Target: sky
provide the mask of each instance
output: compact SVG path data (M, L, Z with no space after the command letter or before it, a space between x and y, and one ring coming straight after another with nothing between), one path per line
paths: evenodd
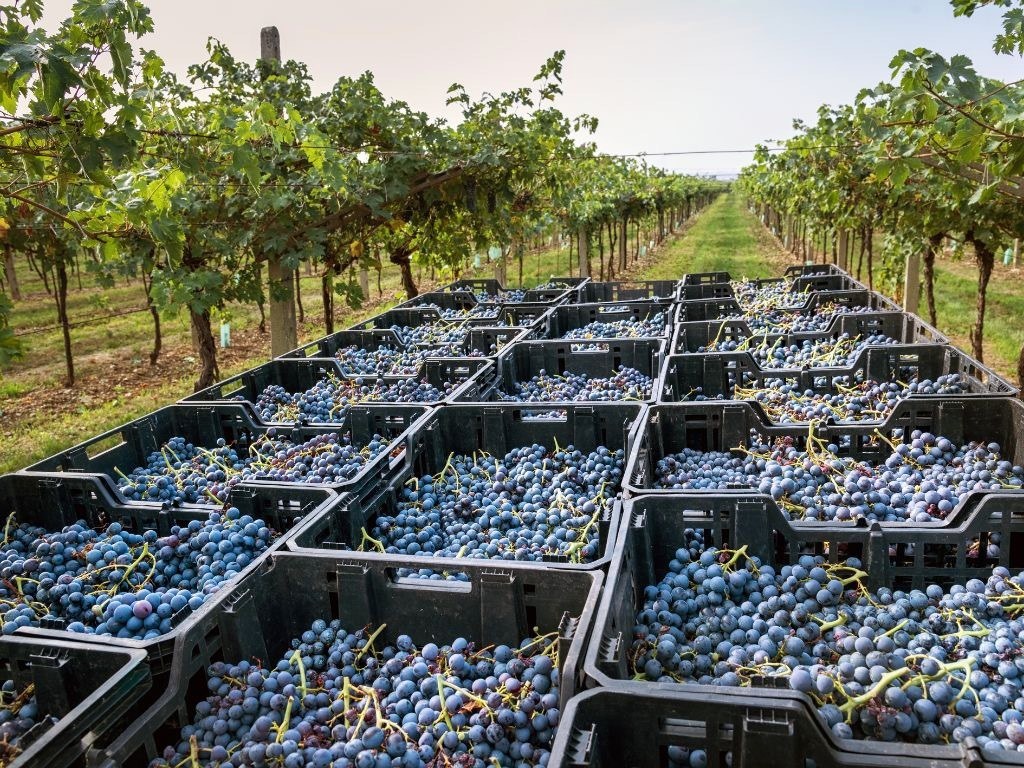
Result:
M997 9L985 9L969 19L955 18L946 0L516 0L512 2L461 0L343 2L322 0L151 0L156 30L139 43L158 52L177 73L204 59L207 38L221 39L240 59L255 60L259 55L259 28L274 24L281 32L282 57L304 60L314 78L314 87L324 91L340 76L371 70L382 93L436 116L456 117L444 104L450 83L460 82L474 95L527 85L546 58L557 49L566 50L561 108L566 115L591 114L600 120L594 139L601 151L617 154L752 149L757 142L791 136L793 118L812 120L819 105L850 103L859 89L889 78L888 62L900 48L926 47L948 56L960 52L972 58L981 74L1001 79L1024 78L1021 58L992 54L991 41L1000 27ZM747 153L650 156L649 162L671 170L692 173L733 174L751 159ZM62 20L72 0L48 0L45 21Z

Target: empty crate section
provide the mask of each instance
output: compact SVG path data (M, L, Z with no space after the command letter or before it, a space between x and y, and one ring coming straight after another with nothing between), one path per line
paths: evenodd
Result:
M791 315L804 316L814 314L848 312L900 311L900 307L890 300L877 293L864 289L855 289L842 291L826 291L809 293L801 306L775 310L772 314L778 314L791 321ZM712 298L706 299L682 301L677 305L677 322L705 321L724 319L764 319L764 311L759 311L756 316L747 317L747 312L735 298ZM774 322L774 318L769 315L768 320Z
M134 717L133 708L150 687L151 682L144 652L127 649L110 649L79 643L18 637L2 637L0 641L0 709L4 714L0 724L0 763L8 768L62 768L80 764L87 748L103 747Z
M633 768L689 768L696 766L759 768L839 768L880 768L897 765L903 768L961 768L966 764L981 764L976 748L915 746L912 752L897 745L852 743L836 740L818 718L809 701L780 696L769 690L703 689L699 692L640 683L623 683L608 689L591 690L574 698L565 709L548 766L552 768L603 768L607 766L629 766Z
M745 352L669 355L664 366L659 397L660 402L712 400L746 400L765 412L765 418L777 424L829 419L840 421L881 421L901 400L950 396L997 395L1016 396L1018 389L953 346L916 344L866 348L852 366L790 370L763 369Z
M553 308L548 338L563 338L581 340L612 338L670 338L672 326L672 306L653 302L628 302L615 304L596 303L558 306Z
M630 494L688 492L774 498L792 519L819 521L873 521L924 524L953 519L970 491L1020 494L1024 460L1024 404L1013 398L951 398L908 400L896 406L882 425L857 423L805 425L770 425L747 402L652 405L629 463L626 488Z
M293 549L330 548L419 557L432 556L465 559L485 558L506 561L541 561L591 567L607 560L609 537L617 525L617 503L624 462L633 445L644 405L612 403L598 405L526 406L448 405L437 410L414 431L412 468L381 494L348 499L343 506L317 518L294 542Z
M901 312L872 312L868 313L839 314L832 316L805 316L814 323L814 330L795 330L779 331L754 325L744 320L689 321L676 324L671 347L671 354L760 350L772 350L842 338L849 339L851 343L882 338L891 339L898 343L945 344L949 340L929 325L914 316ZM802 322L803 316L790 313L794 328L806 327Z
M458 765L458 752L483 744L478 753L492 755L500 741L530 743L538 757L549 750L561 709L580 681L582 652L602 582L602 574L525 568L513 572L488 563L463 563L466 580L457 583L399 578L400 559L358 564L339 556L279 555L251 576L193 631L180 640L173 670L163 695L91 761L95 766L144 765L157 758L186 765L191 751L203 765L217 760L216 747L239 741L244 754L261 747L274 760L278 744L293 752L301 740L344 757L346 746L364 759L431 746L423 755L444 754ZM238 690L244 700L249 685L258 689L255 710L244 727L234 726L228 738L220 741L204 720L207 707L227 713ZM494 722L493 740L473 738L419 741L439 721L463 732L478 723L478 711ZM378 739L381 723L392 713L392 699L409 701L398 710L401 722ZM533 706L527 721L506 719L526 696ZM486 678L499 669L511 675L498 692ZM408 697L419 690L426 705L414 706ZM434 695L441 696L436 709L430 707ZM365 716L366 722L353 732L352 727Z
M652 400L661 364L664 341L654 339L610 339L591 341L576 341L564 340L523 342L508 347L497 359L498 377L488 385L457 396L456 400L552 402L629 400L646 402Z
M55 477L19 474L0 477L0 520L5 535L0 550L4 573L0 583L0 627L5 634L35 633L43 637L96 641L146 651L155 670L167 666L175 634L192 620L218 591L229 587L277 549L290 532L340 500L329 490L307 486L271 485L234 487L224 508L179 507L124 503L115 499L97 476L71 474Z
M242 401L251 405L261 420L268 423L335 423L342 420L348 409L354 405L380 403L414 403L433 404L460 396L470 400L478 399L480 386L489 384L494 375L495 363L485 358L428 358L419 363L416 372L410 375L347 374L338 359L277 359L218 383L186 398L181 402Z
M351 406L338 424L268 427L257 420L249 407L243 404L192 404L169 406L89 440L27 468L36 473L81 472L98 474L126 500L153 503L223 504L231 488L241 483L292 483L311 484L339 491L359 491L391 478L406 466L409 429L430 410L424 405Z
M636 281L588 282L582 286L581 295L581 303L601 303L651 301L670 302L675 300L678 283L674 280L638 280Z
M510 343L532 337L532 329L515 327L494 328L468 327L458 334L458 340L428 345L409 344L393 330L385 329L340 331L310 343L284 355L281 359L304 358L338 358L344 374L408 375L417 371L424 360L433 358L466 357L476 358L493 356Z

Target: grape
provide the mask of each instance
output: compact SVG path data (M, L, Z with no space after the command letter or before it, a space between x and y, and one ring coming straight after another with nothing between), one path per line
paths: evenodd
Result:
M339 620L320 619L291 643L288 652L275 664L264 667L258 661L216 662L207 669L209 697L198 702L193 720L182 728L179 740L162 751L163 757L151 762L152 768L185 765L213 766L227 762L230 747L232 766L276 764L325 767L329 765L407 767L546 764L560 719L559 670L553 662L558 646L553 634L527 639L516 650L505 646L481 648L461 637L442 647L429 642L418 649L409 635L400 635L394 645L383 646L378 638L383 626L369 636L367 630L347 631Z
M18 741L34 727L43 723L57 724L58 717L40 714L33 683L18 689L14 680L5 680L0 688L0 765L10 765L22 752Z
M769 566L746 554L746 548L723 550L705 546L701 532L687 528L660 583L645 587L632 633L629 670L641 680L726 686L749 686L755 677L784 677L792 690L812 696L824 724L838 737L926 743L975 739L983 750L1017 750L1024 738L1020 708L1024 671L1024 572L1013 576L1007 568L995 567L986 581L975 579L945 589L933 583L925 590L866 589L859 559L830 564L823 556L801 555L792 565ZM670 762L682 765L689 754L685 748L670 748ZM837 589L821 590L819 585L836 583Z
M771 421L778 424L789 424L828 420L857 422L882 420L904 399L919 395L961 395L969 391L966 379L958 373L939 376L935 380L911 378L907 384L895 381L884 382L840 376L830 380L832 392L828 394L808 389L803 391L799 385L781 378L768 378L757 384L750 378L745 378L745 386L735 387L735 374L729 372L731 389L730 396L724 399L721 393L709 396L699 387L687 394L685 400L731 399L758 402Z
M255 519L232 507L223 512L211 511L205 519L173 526L166 537L149 528L140 533L126 530L118 522L99 532L81 520L54 533L28 524L14 525L13 514L8 520L7 535L0 549L0 626L6 635L26 626L38 626L42 619L61 619L71 632L148 640L172 630L175 616L186 609L195 610L257 558L279 536L261 519Z
M335 356L340 361L343 372L349 375L415 375L419 373L422 363L429 358L448 357L466 357L479 358L496 353L499 349L493 348L486 353L477 349L466 350L454 345L409 350L397 349L385 345L372 350L352 345L338 350Z
M585 374L574 374L568 371L561 374L549 374L543 369L528 381L515 383L513 393L500 392L500 400L528 402L584 401L646 400L650 398L654 380L635 369L623 366L613 376L605 378L591 377Z
M890 444L892 452L884 460L868 462L840 456L838 446L825 446L820 438L812 437L806 449L795 447L792 438L779 438L769 445L753 433L748 447L734 453L688 449L661 458L655 464L655 487L683 490L721 490L737 485L749 487L775 498L786 517L797 519L848 521L927 522L944 519L972 491L1023 488L1024 469L1003 458L999 444L974 442L958 447L946 438L915 430L907 443Z
M729 352L744 351L750 354L758 365L763 369L835 367L849 366L855 363L861 352L869 346L899 344L897 340L882 334L872 334L862 338L843 333L834 339L828 338L815 340L805 339L797 343L786 344L781 336L769 344L766 336L751 336L744 339L731 339L719 341L698 348L698 352Z
M564 334L563 339L624 338L655 337L663 336L666 332L668 320L668 311L662 311L642 320L627 319L614 321L594 321L580 328L573 329Z
M268 422L291 423L298 421L313 423L342 423L350 407L362 403L388 402L393 403L405 402L436 403L450 396L461 383L445 382L441 390L424 381L418 381L412 378L394 382L378 379L343 379L333 375L327 375L306 391L292 394L280 385L270 385L258 396L254 404L257 413L262 420Z
M609 510L620 487L625 453L599 447L588 454L569 446L552 451L537 444L512 450L502 459L488 455L450 456L440 473L411 479L403 488L393 514L379 515L360 547L402 555L536 561L556 554L582 564L595 558L599 550L598 520ZM403 573L415 577L436 578L432 571L411 569Z
M221 438L214 449L198 447L179 436L172 437L161 449L150 454L145 467L138 467L127 475L119 473L118 487L127 500L221 504L227 501L231 488L241 482L259 480L278 482L335 483L353 479L372 459L388 450L389 440L376 433L364 446L353 444L350 436L331 433L317 435L300 444L278 437L275 427L249 441L244 435L237 444L229 445Z

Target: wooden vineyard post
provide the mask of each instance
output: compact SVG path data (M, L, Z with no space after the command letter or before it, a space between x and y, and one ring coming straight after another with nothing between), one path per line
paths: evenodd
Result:
M918 309L920 292L920 279L919 275L921 255L919 251L915 250L907 254L905 274L905 280L903 296L903 307L906 312L916 313Z
M838 245L837 266L844 271L848 271L847 265L848 261L849 239L847 229L839 229Z
M294 270L284 268L278 256L271 256L267 258L268 269L270 325L271 329L271 352L274 357L284 354L298 346L295 304ZM280 36L276 27L263 27L260 34L261 50L261 61L280 61Z

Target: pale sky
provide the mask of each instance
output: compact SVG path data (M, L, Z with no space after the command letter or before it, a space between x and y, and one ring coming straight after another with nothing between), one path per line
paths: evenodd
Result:
M305 60L319 89L324 90L340 75L372 70L383 93L434 115L454 115L444 110L446 88L458 80L473 94L527 85L550 52L566 49L562 110L569 115L588 113L598 117L597 147L608 153L751 149L757 141L790 136L793 117L811 119L820 103L849 103L858 90L888 77L888 63L898 49L924 46L945 54L964 53L971 57L982 74L1002 79L1024 78L1024 61L991 53L991 41L999 28L999 14L989 8L969 19L955 18L946 0L659 0L518 0L508 3L467 0L328 2L321 0L151 0L156 31L141 43L157 51L176 72L204 58L206 38L216 36L244 60L258 59L260 27L275 24L281 32L283 57ZM705 154L651 158L651 163L683 172L733 173L750 160L747 154ZM63 19L72 0L48 0L47 19Z

